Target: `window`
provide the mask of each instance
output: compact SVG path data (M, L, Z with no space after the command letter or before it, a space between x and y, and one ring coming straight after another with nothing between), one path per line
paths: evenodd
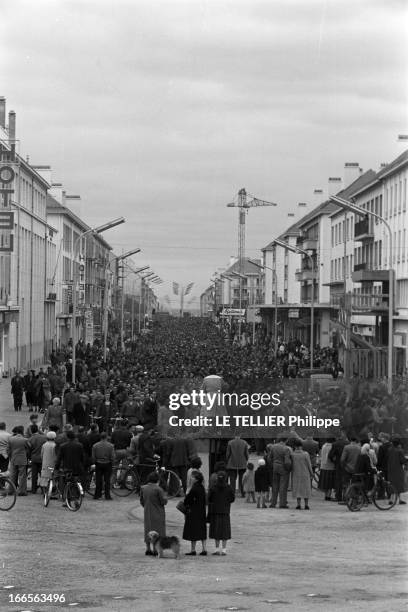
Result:
M402 261L405 261L406 255L406 229L403 230L402 248Z
M67 282L71 281L71 260L68 258L64 256L63 259L63 280Z
M64 223L63 226L63 249L71 254L72 250L72 231L70 227Z
M334 226L332 226L331 229L331 246L334 247Z
M400 179L399 184L398 201L398 212L400 213L402 209L402 182Z
M332 282L334 279L334 262L332 259L331 263L331 267L330 278Z

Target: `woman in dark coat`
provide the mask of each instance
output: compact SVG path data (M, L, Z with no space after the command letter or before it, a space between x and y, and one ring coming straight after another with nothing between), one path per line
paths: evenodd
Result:
M209 537L215 540L216 551L212 554L217 555L226 555L226 542L231 538L230 505L235 501L235 495L231 488L227 483L226 472L218 472L216 484L210 488L208 496L209 512ZM222 540L222 550L220 554L219 548L220 540Z
M183 539L191 542L191 551L185 555L196 556L196 542L201 540L202 548L201 556L207 556L206 545L207 532L206 519L206 496L203 484L203 474L197 470L193 470L191 476L193 483L191 489L184 499L184 503L187 509L183 533Z

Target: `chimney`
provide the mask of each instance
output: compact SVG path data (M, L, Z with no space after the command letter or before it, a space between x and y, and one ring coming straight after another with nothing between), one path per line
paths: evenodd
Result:
M15 141L16 137L16 114L14 111L10 111L9 114L9 121L8 128L9 140L11 141Z
M62 183L51 183L51 187L49 190L49 194L56 200L61 204L63 204L63 197L62 193L63 193L62 187Z
M324 198L323 189L317 188L315 189L314 190L313 195L314 205L316 206L320 204L324 201Z
M51 166L47 165L32 165L31 167L50 185L52 185L51 180Z
M77 217L82 218L82 211L81 196L79 195L69 195L65 194L64 201L64 205L70 209Z
M334 195L338 193L342 188L342 179L339 177L329 177L328 182L328 196Z
M0 97L0 127L5 128L6 114L6 100L4 96Z
M346 162L344 168L344 187L346 188L359 178L360 174L359 162Z

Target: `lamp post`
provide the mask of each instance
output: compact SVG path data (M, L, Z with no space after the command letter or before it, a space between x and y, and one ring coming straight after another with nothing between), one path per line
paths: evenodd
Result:
M122 291L121 292L121 331L120 335L121 341L121 349L124 350L124 281L125 277L124 272L124 267L122 263L122 276L121 281L122 279L121 287ZM140 252L141 250L140 248L136 248L125 253L121 255L116 258L117 261L123 261L127 258Z
M275 285L275 298L274 305L275 311L274 340L274 346L275 356L277 353L277 325L278 305L277 284L277 280L276 269L272 268L268 266L259 264L250 258L249 260L252 264L261 269L266 269L271 270L273 274L272 295L272 303L273 301L273 285Z
M73 320L72 329L72 371L71 380L73 385L75 384L76 374L75 370L76 360L76 320L77 298L77 273L76 260L78 247L82 239L89 234L100 234L125 222L125 218L120 217L95 228L90 228L79 235L74 244L73 253L73 290L72 301L73 311L72 322Z
M388 232L389 240L388 248L389 256L389 293L388 316L388 353L387 376L387 390L390 395L392 394L393 380L393 336L394 282L394 271L392 265L393 246L392 245L392 231L390 226L384 218L376 213L369 210L365 210L351 202L337 196L331 196L329 199L345 210L353 212L354 214L362 216L369 215L377 219L384 224Z
M310 355L310 370L313 371L314 353L314 289L315 269L315 265L314 261L312 257L307 251L300 248L296 246L295 247L279 239L275 239L273 242L281 247L286 249L297 254L302 254L306 255L311 263L312 276L311 295L311 313L310 336L310 342L311 346Z

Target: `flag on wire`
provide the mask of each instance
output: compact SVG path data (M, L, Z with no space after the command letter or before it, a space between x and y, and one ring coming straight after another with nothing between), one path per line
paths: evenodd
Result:
M184 294L187 295L189 294L194 284L194 282L192 282L188 284L185 290Z
M178 295L179 291L179 284L175 282L173 282L173 293L176 295Z

